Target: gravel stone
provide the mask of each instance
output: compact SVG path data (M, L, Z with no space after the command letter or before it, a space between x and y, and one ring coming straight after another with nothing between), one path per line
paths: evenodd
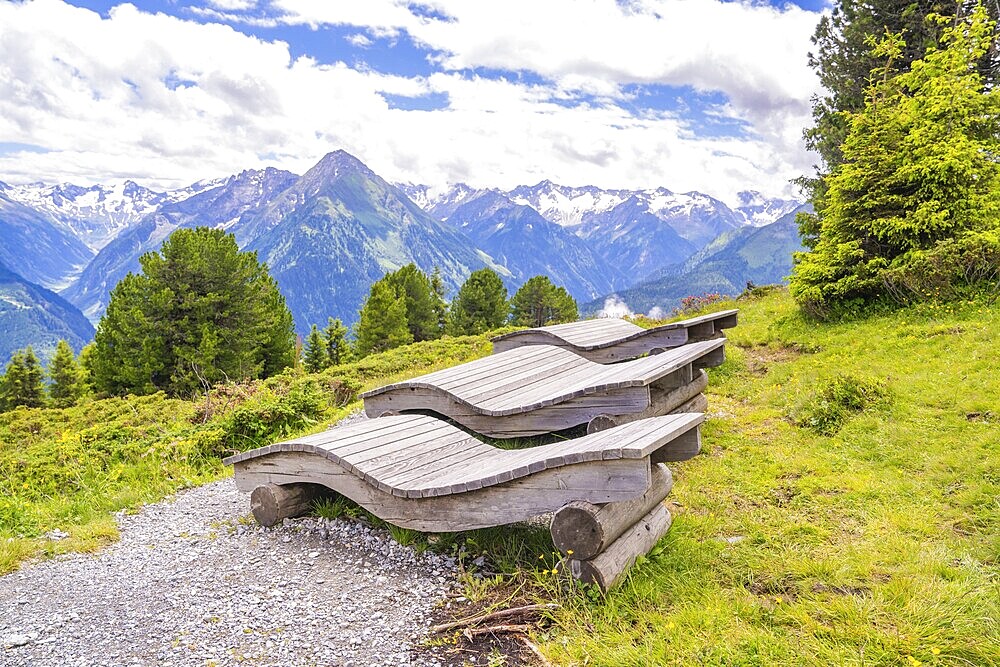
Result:
M416 552L393 541L387 532L353 520L288 519L279 527L265 530L250 519L248 494L238 492L231 478L183 492L132 515L118 514L121 540L95 555L73 554L27 566L0 578L0 664L9 667L160 665L164 667L244 665L269 666L306 665L394 667L436 667L441 660L411 651L426 635L433 608L455 587L455 560L441 555Z

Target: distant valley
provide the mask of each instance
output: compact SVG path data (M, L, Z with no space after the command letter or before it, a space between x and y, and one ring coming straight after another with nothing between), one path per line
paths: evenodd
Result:
M597 314L609 295L616 294L634 311L669 310L685 295L710 291L736 292L749 280L760 283L781 280L790 270L792 252L800 247L792 218L803 203L744 192L735 208L701 192L675 193L665 188L630 190L563 186L548 181L509 190L475 189L462 183L444 188L389 183L345 151L334 151L301 176L276 169L252 170L168 192L156 192L130 181L84 187L67 184L0 185L0 285L0 362L29 343L45 349L61 336L78 347L87 340L107 305L110 291L128 272L138 271L140 255L157 249L173 230L207 225L233 232L241 248L255 251L268 265L288 303L300 333L332 316L352 324L372 282L411 261L428 273L437 266L451 295L470 273L485 266L496 270L511 292L533 275L545 274L568 290L590 314Z

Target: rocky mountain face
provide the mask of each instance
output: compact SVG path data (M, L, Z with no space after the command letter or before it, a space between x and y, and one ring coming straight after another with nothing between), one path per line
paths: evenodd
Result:
M616 267L633 282L649 279L674 269L720 235L749 224L760 225L773 222L801 203L780 199L769 199L752 192L740 193L741 208L734 210L719 200L697 192L675 193L665 188L643 190L603 189L592 186L576 187L562 186L546 180L532 186L520 186L510 190L477 190L461 183L446 189L433 189L421 186L406 186L409 193L433 216L452 222L456 210L488 192L503 196L515 204L530 207L548 221L564 228L585 241L606 263Z
M94 328L81 312L57 294L25 279L5 266L0 265L0 373L15 352L30 345L42 359L50 357L60 339L66 339L77 352L94 337Z
M769 224L800 208L803 202L799 200L779 198L768 198L755 191L743 191L738 194L740 204L734 211L741 215L746 223L755 226L761 226Z
M389 184L352 155L336 150L300 177L277 169L249 170L225 179L198 182L180 190L159 193L130 181L85 187L66 184L11 186L0 183L0 261L28 282L62 291L62 295L95 322L105 310L111 289L130 271L139 271L139 256L157 249L174 229L204 226L231 230L242 248L254 250L268 264L290 306L300 332L332 315L352 323L372 281L412 261L427 273L438 267L452 294L473 269L494 267L512 291L533 275L546 274L581 301L644 281L677 280L680 275L702 281L709 261L749 262L718 285L732 284L749 271L768 276L767 267L743 256L763 257L767 226L799 204L791 200L769 199L753 192L742 193L736 209L702 193L675 193L665 188L634 190L563 186L548 181L507 190L475 188L464 184L441 187ZM739 243L747 245L744 255L717 255ZM775 253L785 253L785 246L776 242Z
M511 272L516 287L536 275L548 275L556 285L564 286L576 300L585 301L628 284L627 276L605 260L583 240L564 228L547 220L531 207L515 203L497 191L482 191L451 212L446 222L457 226L478 246Z
M217 186L221 181L202 181L182 189L165 192L155 191L128 180L115 183L94 185L87 187L68 184L47 185L39 183L9 187L7 194L10 198L49 217L52 222L80 240L95 253L104 247L122 232L165 205L186 199L200 192Z
M194 187L188 190L191 196L166 203L121 233L99 251L74 283L61 293L96 323L106 308L110 291L127 273L140 271L139 258L144 253L157 250L165 239L176 229L202 226L228 228L236 225L244 213L264 205L271 197L287 188L297 177L289 172L270 168L263 170L248 170L224 180L215 182L205 189Z
M801 210L810 210L808 206L800 205L774 222L760 227L744 226L722 234L675 269L658 278L641 283L585 304L581 309L583 313L593 315L599 313L609 301L626 305L633 312L649 313L655 309L666 314L679 305L683 297L713 293L732 296L740 294L749 282L759 285L785 282L791 271L793 253L803 249L795 220L796 213Z
M411 201L401 189L386 182L357 159L341 150L328 155L267 205L245 216L233 230L238 241L266 261L286 298L300 332L305 332L312 323L322 324L331 316L352 323L372 283L388 272L412 262L428 274L437 266L447 287L454 293L470 272L488 266L509 279L511 273L499 265L454 226L436 220Z
M0 184L0 262L31 282L52 289L58 289L68 284L91 259L94 253L73 235L57 226L44 214L20 203L7 196L12 187Z

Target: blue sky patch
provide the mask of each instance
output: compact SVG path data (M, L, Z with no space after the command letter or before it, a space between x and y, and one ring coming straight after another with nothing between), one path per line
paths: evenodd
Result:
M409 96L390 94L383 92L381 94L386 101L390 108L409 111L428 111L443 110L448 108L450 100L448 94L443 92L437 93L437 92L419 96Z
M13 142L6 142L0 141L0 155L10 155L23 152L40 153L46 153L51 152L51 149L32 144Z

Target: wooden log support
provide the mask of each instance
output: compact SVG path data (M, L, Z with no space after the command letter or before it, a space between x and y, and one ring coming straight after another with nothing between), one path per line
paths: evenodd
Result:
M596 584L604 591L608 591L620 582L622 576L635 561L638 556L648 553L669 530L672 518L665 504L659 502L646 515L614 541L602 552L589 560L569 559L568 566L572 575L583 582Z
M700 412L705 410L693 409L697 405L707 405L707 401L701 393L708 387L708 375L702 370L698 370L687 383L675 388L669 384L655 383L649 387L650 395L649 406L641 412L631 414L617 415L602 414L591 419L588 423L587 433L594 433L626 423L649 417L682 412Z
M256 487L251 493L251 510L257 522L266 527L272 527L284 519L303 515L311 511L313 502L317 499L328 493L321 485L307 483L283 484L267 484Z
M669 412L668 414L693 413L702 413L707 412L708 406L708 398L703 394L699 394Z
M550 528L554 544L564 554L578 560L588 560L601 553L616 539L645 516L654 506L663 502L673 486L672 474L665 464L652 466L651 487L641 496L631 500L597 505L580 501L569 503L554 514Z

